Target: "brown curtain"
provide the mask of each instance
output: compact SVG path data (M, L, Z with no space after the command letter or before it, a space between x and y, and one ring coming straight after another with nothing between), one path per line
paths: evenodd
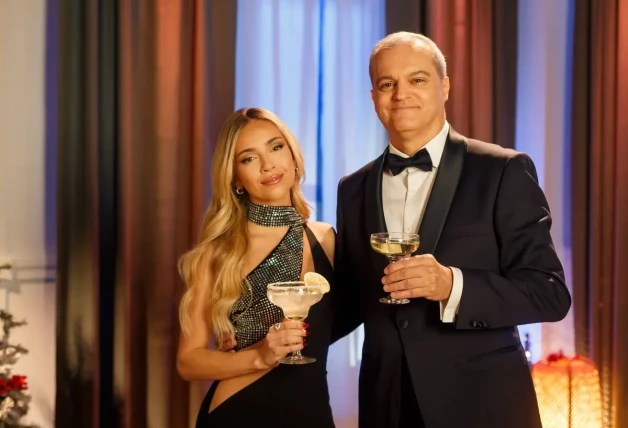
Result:
M602 383L604 427L621 428L628 426L628 327L628 123L626 116L628 108L628 3L623 0L575 0L575 18L573 59L572 178L572 207L574 308L577 352L592 357L598 366Z
M57 392L56 427L188 428L192 424L205 385L189 385L177 376L175 360L179 331L177 308L183 286L176 269L177 258L192 244L209 196L208 178L210 158L220 125L233 109L235 55L236 1L214 2L198 0L97 0L93 1L59 0L58 88L59 100L58 199Z
M448 120L456 130L467 136L513 148L515 140L515 125L517 57L517 0L388 0L386 4L386 17L387 32L410 31L422 33L431 38L438 44L447 60L451 86L450 98L447 104Z

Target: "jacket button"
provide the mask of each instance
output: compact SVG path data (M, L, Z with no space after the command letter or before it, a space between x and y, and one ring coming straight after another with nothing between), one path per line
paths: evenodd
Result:
M406 329L409 323L408 320L404 319L399 319L398 322L398 326L402 329Z

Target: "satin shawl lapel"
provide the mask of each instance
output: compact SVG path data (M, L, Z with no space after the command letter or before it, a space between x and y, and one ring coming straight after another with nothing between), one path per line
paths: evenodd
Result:
M385 156L389 152L387 147L382 155L374 161L367 176L365 186L365 220L368 244L370 247L370 235L374 233L387 232L382 201L382 180ZM371 249L370 253L373 261L372 268L383 275L383 269L388 263L387 258Z
M382 200L382 180L385 156L389 152L387 147L383 154L374 161L367 176L365 187L365 215L367 231L369 235L373 233L387 232L384 215Z
M450 130L436 176L419 229L420 241L420 246L416 254L433 254L436 248L460 179L467 151L467 143L465 138L450 128Z

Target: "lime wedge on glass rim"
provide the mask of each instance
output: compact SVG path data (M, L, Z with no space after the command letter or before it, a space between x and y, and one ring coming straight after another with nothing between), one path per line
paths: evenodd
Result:
M320 288L323 293L326 293L330 291L330 286L328 281L321 275L315 272L307 272L304 276L304 283L308 286L316 286Z

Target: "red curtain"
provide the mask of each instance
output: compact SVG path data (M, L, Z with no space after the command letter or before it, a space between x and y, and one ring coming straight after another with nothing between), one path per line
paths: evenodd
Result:
M210 159L220 126L233 109L235 54L236 2L112 0L85 2L59 1L59 113L58 200L59 222L56 427L188 428L194 420L205 385L191 387L177 375L175 360L179 332L178 303L183 287L176 269L177 258L192 244L209 197L208 179Z
M450 98L447 103L447 119L456 130L467 136L513 148L515 139L517 50L517 0L502 1L498 0L391 0L386 3L387 23L387 32L410 31L422 33L434 40L446 57L451 84Z
M576 0L573 61L572 176L572 209L574 305L577 352L593 357L600 371L602 385L604 426L615 428L628 427L628 342L625 335L628 330L628 290L626 283L628 276L628 122L626 118L628 106L628 5L624 0Z

